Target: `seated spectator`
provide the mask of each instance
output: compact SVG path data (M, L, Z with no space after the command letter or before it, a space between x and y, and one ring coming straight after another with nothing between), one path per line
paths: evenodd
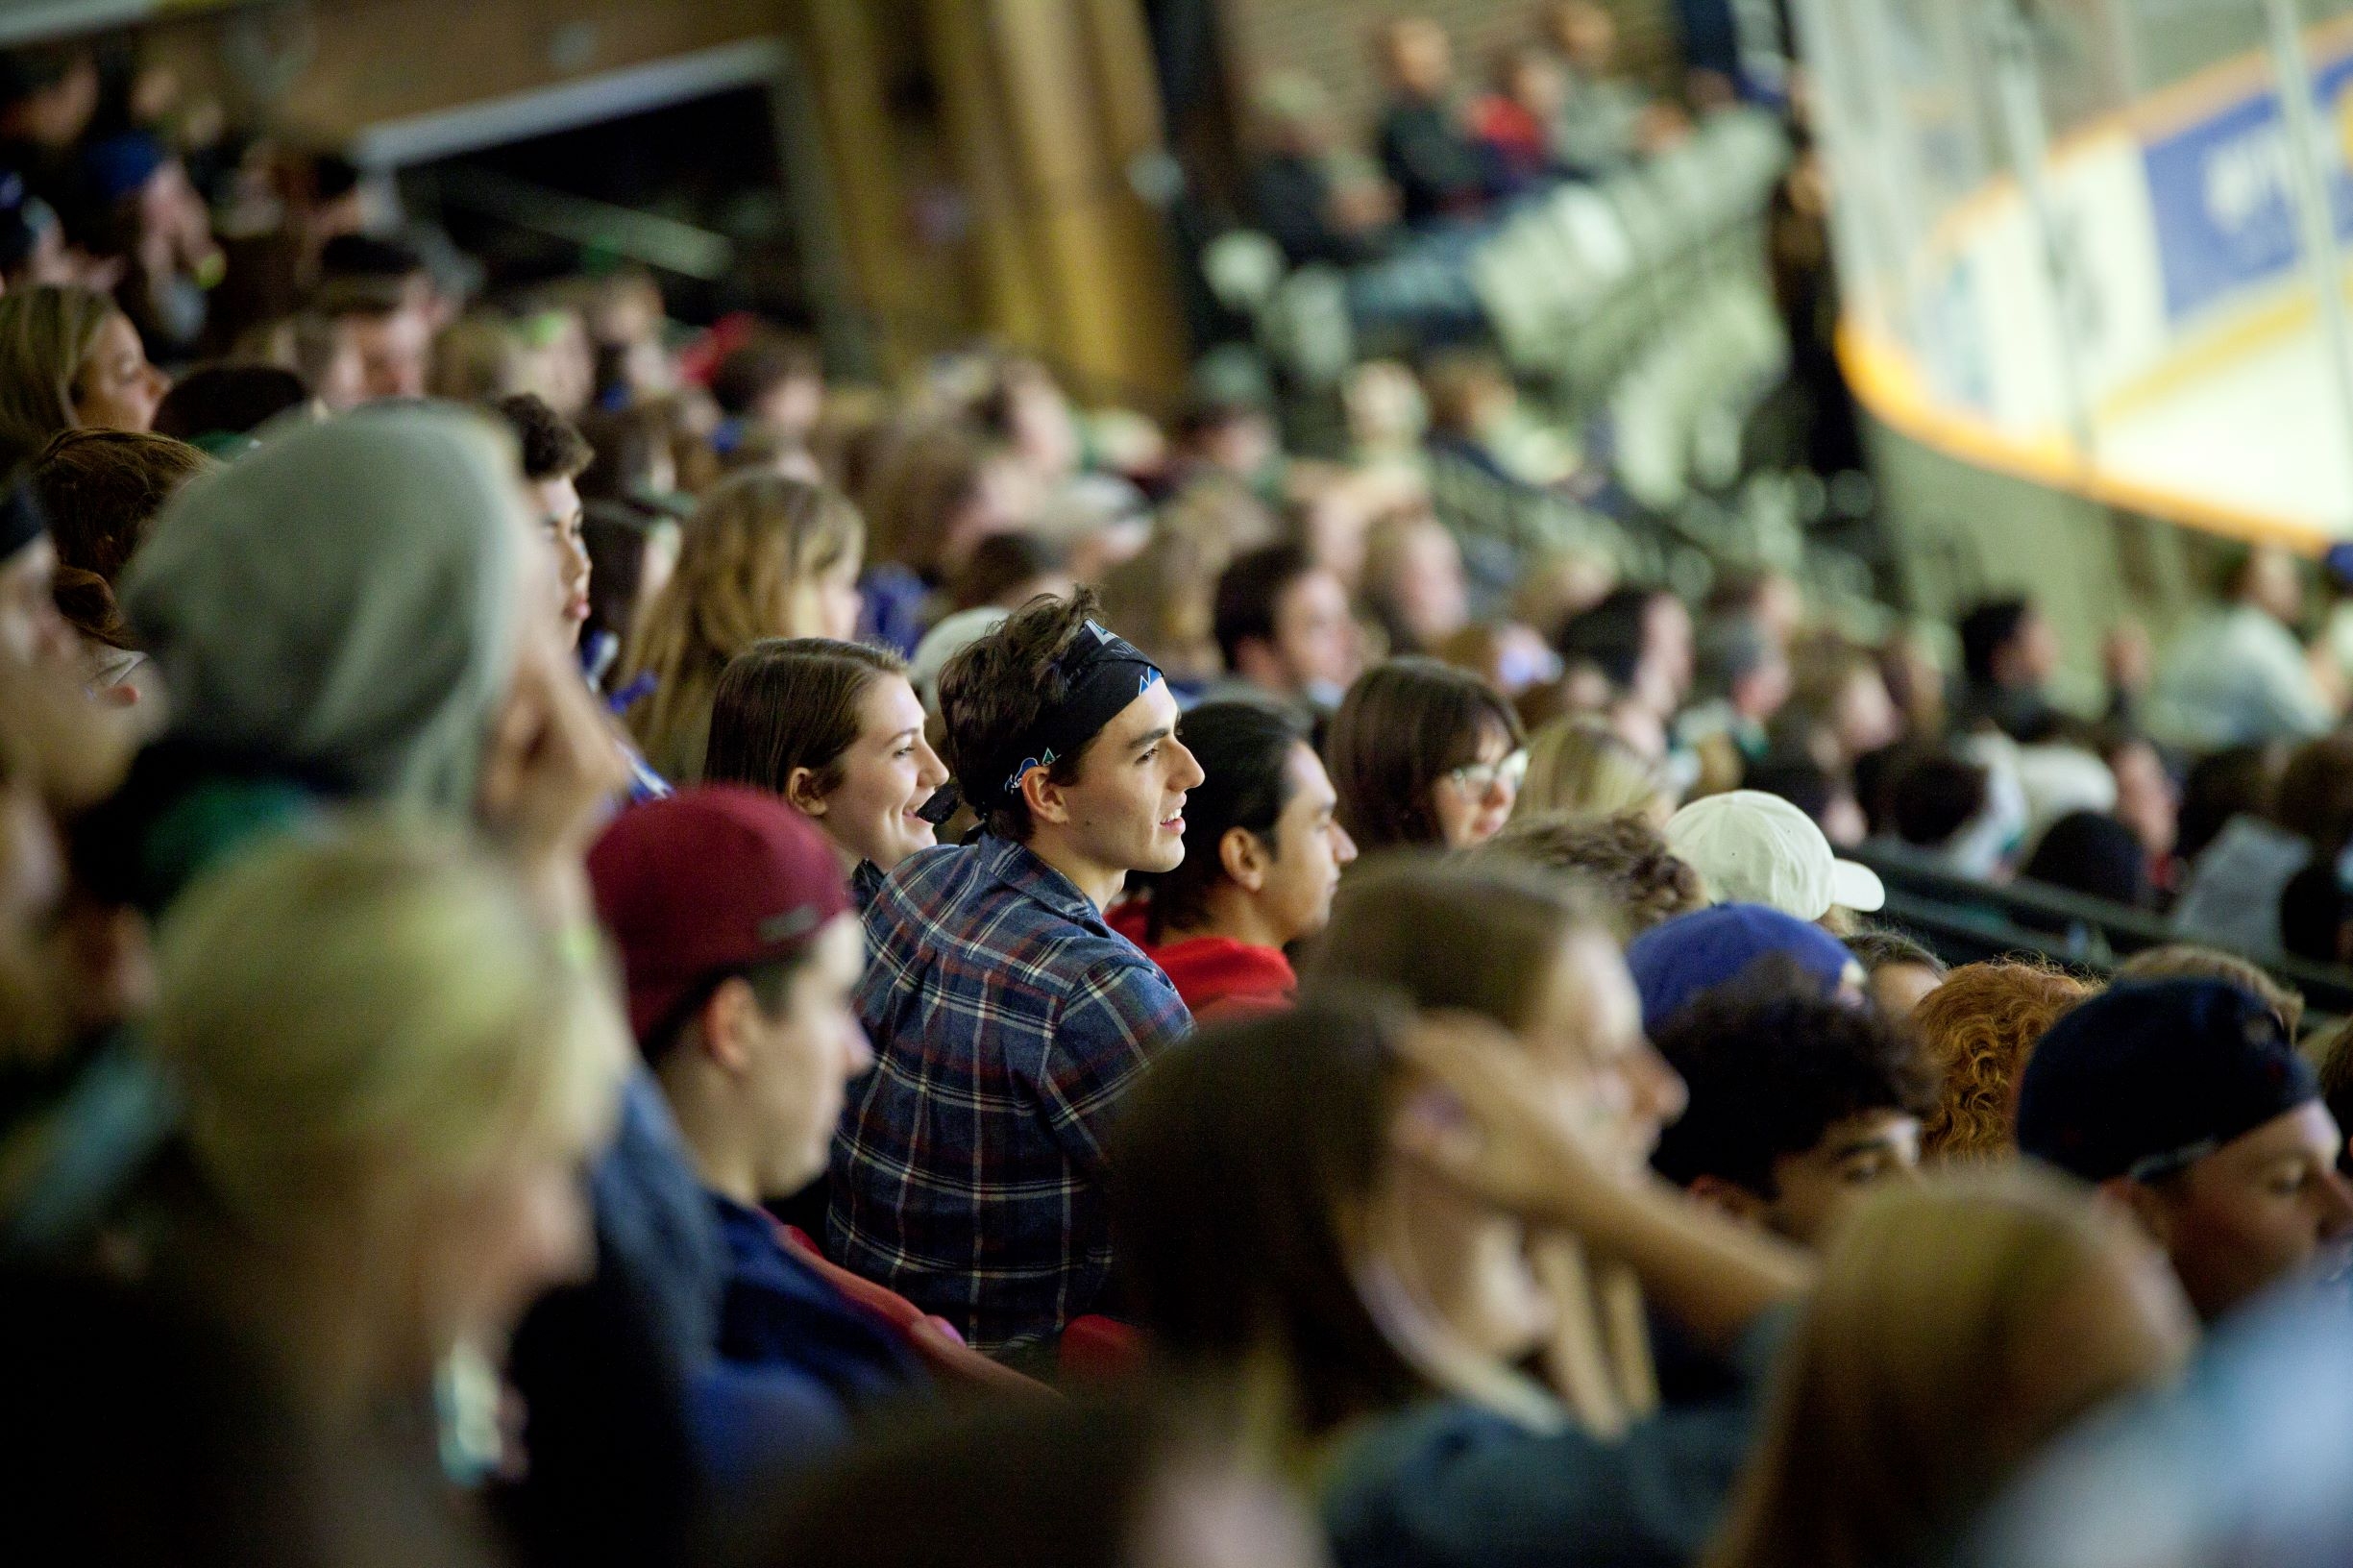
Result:
M1236 681L1271 696L1327 711L1336 708L1363 667L1360 638L1344 589L1336 576L1314 564L1298 546L1275 545L1238 555L1218 578L1214 603L1214 631L1226 672Z
M1791 696L1791 670L1783 648L1763 622L1752 615L1711 619L1700 638L1697 685L1707 697L1700 705L1680 712L1676 724L1676 739L1702 753L1703 785L1713 777L1719 788L1737 788L1744 780L1748 769L1768 759L1771 745L1770 726ZM1728 754L1710 756L1711 740Z
M2296 629L2304 614L2304 590L2297 562L2284 549L2265 545L2235 558L2220 584L2225 602L2173 638L2159 670L2148 720L2157 739L2197 751L2317 737L2338 721L2341 707L2317 687Z
M1295 1013L1219 1025L1155 1066L1121 1131L1117 1234L1154 1342L1182 1366L1278 1373L1319 1483L1321 1510L1339 1565L1509 1561L1571 1543L1598 1561L1684 1562L1702 1548L1742 1461L1782 1313L1805 1274L1789 1249L1692 1205L1641 1169L1640 1154L1670 1104L1643 1087L1671 1085L1640 1040L1624 976L1600 938L1580 944L1579 994L1556 1003L1572 1031L1539 1053L1471 1020L1419 1024L1312 990ZM1440 1302L1483 1287L1478 1278L1420 1274L1411 1239L1443 1236L1432 1202L1551 1239L1556 1257L1620 1259L1655 1311L1732 1365L1728 1392L1712 1403L1653 1414L1654 1381L1630 1293L1604 1317L1588 1287L1557 1295L1544 1319L1501 1347L1459 1331ZM1564 1405L1511 1365L1542 1339L1581 1391Z
M1887 1017L1911 1019L1922 1002L1944 983L1949 972L1946 963L1923 944L1897 931L1881 928L1865 928L1842 940L1865 970L1872 1000Z
M1113 911L1112 927L1137 943L1166 975L1196 1019L1288 1006L1297 985L1285 948L1323 931L1342 871L1357 856L1356 846L1336 820L1336 796L1301 719L1272 703L1238 699L1200 703L1180 717L1175 733L1206 775L1186 799L1189 853L1171 870L1138 879L1146 896Z
M2101 759L2109 769L2118 789L2114 816L2133 831L2144 851L2150 887L2161 901L2169 900L2179 886L2180 864L2176 858L2181 806L2180 787L2152 745L2137 735L2123 733L2108 736L2101 747Z
M15 461L28 458L61 431L81 427L144 431L150 429L170 380L149 363L136 328L106 296L73 287L38 287L0 296L0 445L13 450Z
M330 240L323 250L316 311L349 334L357 358L358 390L361 401L426 396L432 342L445 322L439 318L442 306L423 257L401 241L360 234L344 234Z
M314 397L300 374L271 364L223 363L200 367L176 380L158 406L153 425L155 433L183 440L214 456L229 456L249 447L253 433L273 419L291 410L316 407Z
M1659 832L1639 815L1578 816L1565 813L1530 814L1516 811L1509 822L1480 848L1480 853L1510 858L1572 875L1603 896L1622 939L1630 939L1670 919L1706 907L1707 901L1698 873L1675 854Z
M524 393L501 400L494 407L516 435L533 520L545 528L557 563L558 611L568 645L577 648L590 614L591 562L582 537L584 511L576 481L595 455L576 427L536 395Z
M1653 104L1645 92L1622 74L1617 59L1616 22L1607 9L1594 0L1565 0L1545 10L1545 33L1568 70L1566 100L1554 138L1554 155L1566 166L1594 179L1610 175L1689 133L1679 113L1667 106Z
M2046 832L2021 870L2022 878L2135 910L2147 910L2153 903L2145 850L2134 831L2111 816L2083 810L2060 818Z
M1479 158L1452 105L1453 61L1451 42L1441 25L1425 17L1405 17L1385 24L1377 37L1378 61L1389 99L1380 118L1376 138L1383 170L1399 192L1404 220L1418 227L1439 218L1472 215L1482 208L1487 196Z
M190 182L185 164L173 149L146 129L128 129L85 144L70 218L71 226L97 253L121 260L124 272L113 292L142 338L170 362L183 362L196 352L208 322L208 291L222 281L225 259L212 233L208 207Z
M993 606L1009 611L1040 596L1067 597L1078 585L1068 550L1056 541L1038 534L1006 533L981 539L948 587L946 601L952 613L983 606Z
M1954 702L1951 723L1962 731L1991 725L2024 744L2046 739L2055 717L2046 688L2058 670L2061 652L2056 632L2043 613L2026 598L2013 597L1982 601L1963 616L1957 627L1962 654L1963 686Z
M723 418L714 442L723 457L756 435L766 436L784 450L804 451L822 412L824 393L822 363L813 344L779 332L761 331L722 358L712 376L710 389Z
M870 903L885 875L910 856L936 844L935 824L924 813L949 775L925 738L925 712L908 681L904 664L886 650L836 640L806 638L759 642L728 663L715 690L704 781L746 785L777 796L815 824L833 846L861 908Z
M1268 76L1256 93L1257 145L1247 175L1246 209L1251 225L1273 239L1293 266L1320 263L1345 267L1377 258L1391 245L1398 200L1378 170L1339 146L1328 92L1311 78L1290 71Z
M1671 848L1697 871L1711 901L1763 905L1803 919L1851 926L1852 915L1876 912L1885 903L1885 890L1877 874L1862 864L1838 858L1819 827L1791 802L1757 791L1743 790L1706 797L1680 808L1667 823L1663 834Z
M1793 691L1780 725L1801 750L1840 773L1853 769L1858 759L1895 744L1905 736L1905 721L1875 658L1868 652L1826 639L1793 654Z
M2178 1292L2121 1223L2059 1182L2031 1170L2012 1169L1881 1191L1866 1198L1826 1254L1822 1277L1789 1343L1781 1389L1722 1533L1702 1560L1703 1568L1846 1568L1949 1560L1971 1537L1980 1516L2049 1444L2115 1402L2166 1385L2187 1364L2197 1335Z
M837 491L764 474L747 473L724 480L704 497L684 529L684 543L674 576L648 609L637 638L624 652L619 672L624 682L651 675L653 691L628 710L627 722L654 771L674 782L696 782L701 775L713 694L727 661L763 639L812 636L846 640L855 633L859 613L858 573L865 529L857 511Z
M201 1304L256 1353L311 1438L332 1450L395 1453L426 1501L445 1482L498 1466L497 1378L483 1367L540 1291L587 1271L589 1235L578 1168L611 1134L627 1046L622 1022L577 945L564 943L510 870L477 859L455 837L381 825L296 837L252 851L188 894L164 938L150 1039L188 1107L182 1140L194 1186L167 1196L155 1279L167 1293ZM443 1377L452 1362L473 1367L472 1393L464 1380ZM269 1019L266 1049L255 1048L257 1019Z
M750 1568L821 1562L839 1568L932 1568L947 1541L964 1568L1322 1568L1328 1559L1320 1536L1290 1489L1261 1469L1247 1447L1155 1390L1109 1400L978 1408L881 1433L792 1500L760 1552L740 1558Z
M575 481L583 500L617 502L656 514L674 515L692 504L679 495L681 479L670 443L670 418L660 406L642 404L616 410L591 409L576 425L594 452L590 464Z
M2330 852L2353 831L2353 737L2339 733L2306 742L2271 770L2256 755L2221 754L2192 773L2193 801L2185 804L2184 821L2214 835L2197 855L2173 913L2173 924L2188 939L2239 951L2267 955L2283 950L2279 902L2287 884L2320 852Z
M231 352L234 358L282 368L300 377L313 391L328 413L345 412L366 401L365 373L355 332L349 321L332 318L314 310L274 319L248 330L235 340Z
M1613 723L1619 723L1621 708L1638 709L1643 731L1654 740L1647 748L1663 756L1666 729L1690 695L1695 675L1693 623L1679 597L1666 590L1621 588L1562 626L1556 644L1570 672L1588 667L1599 672L1611 693ZM1636 736L1620 727L1630 743Z
M1477 677L1427 658L1395 658L1370 668L1350 687L1330 727L1324 756L1339 798L1339 824L1361 850L1418 845L1461 848L1492 837L1511 812L1528 762L1519 718L1509 705Z
M2294 874L2282 889L2277 913L2282 952L2325 966L2338 967L2353 963L2353 896L2349 896L2335 859L2316 859Z
M1183 802L1204 774L1175 735L1176 705L1157 669L1092 621L1093 599L1086 593L1026 606L953 658L939 679L951 770L986 825L976 843L912 855L888 876L865 912L872 957L857 1000L878 1065L852 1097L833 1156L827 1256L950 1321L976 1349L998 1355L1055 1337L1069 1318L1094 1311L1110 1270L1105 1129L1134 1075L1189 1027L1189 1015L1166 977L1102 919L1131 871L1168 871L1185 858Z
M2237 954L2188 943L2170 943L2139 951L2117 967L2113 977L2117 983L2183 978L2219 979L2257 997L2278 1022L2283 1033L2292 1042L2299 1039L2306 1012L2306 1000L2298 991L2277 979L2254 962Z
M2006 780L1983 765L1941 749L1926 748L1897 764L1889 787L1889 809L1895 833L1902 842L1928 852L1932 861L1949 874L1975 880L2004 880L2025 826L2023 803L2015 791L2015 779Z
M1555 135L1566 103L1566 86L1561 68L1551 52L1533 43L1507 45L1496 57L1491 91L1475 101L1468 115L1472 137L1484 161L1488 190L1499 196L1513 196L1539 188L1560 173L1555 151Z
M847 1083L870 1068L873 1060L849 1004L864 964L864 941L830 845L774 798L742 789L699 788L631 810L610 827L588 857L601 918L621 951L631 1028L668 1100L726 1246L728 1264L717 1350L724 1360L803 1378L846 1411L925 1383L915 1353L899 1333L845 1296L784 1240L763 1205L793 1195L824 1170Z
M511 315L500 308L476 308L444 327L431 340L428 390L435 398L471 403L494 403L528 391L532 383L530 354Z
M1940 1077L1940 1100L1924 1126L1924 1150L1932 1163L1983 1162L2008 1156L2016 1147L2014 1127L2019 1075L2038 1041L2069 1011L2098 992L2098 987L2042 963L2001 959L1955 968L1912 1012L1912 1020Z
M1739 982L1767 961L1791 965L1825 993L1857 1003L1864 999L1865 973L1844 944L1816 924L1760 905L1720 904L1665 921L1627 944L1626 960L1640 994L1644 1030L1656 1035L1691 1001L1713 989Z
M874 567L862 585L868 594L867 627L902 653L911 651L928 622L927 600L962 571L980 539L1017 530L1033 520L1042 501L1032 474L1010 448L983 441L959 425L942 423L904 431L879 460L859 502L871 526Z
M2071 1011L2039 1043L2020 1077L2017 1138L2021 1150L2092 1183L2133 1215L2169 1257L2193 1306L2209 1324L2302 1269L2353 1228L2353 1192L2335 1168L2345 1139L2319 1096L2316 1078L2261 1000L2221 981L2171 980L2121 986Z
M144 660L115 600L114 586L148 535L159 513L177 490L213 465L194 447L163 436L125 430L75 429L55 436L35 460L30 473L57 552L57 604L82 639L92 684L144 701L156 695L136 681Z
M1874 1008L1859 1008L1811 990L1801 973L1775 974L1765 967L1742 982L1703 992L1655 1032L1654 1043L1686 1086L1685 1113L1663 1129L1650 1162L1655 1171L1703 1202L1802 1246L1820 1248L1870 1188L1914 1178L1921 1156L1922 1119L1936 1108L1936 1073L1911 1030Z
M1530 741L1528 772L1514 805L1514 815L1543 816L1560 812L1581 816L1630 815L1661 831L1676 810L1675 793L1659 766L1629 746L1603 723L1589 718L1564 717L1546 723Z
M609 501L584 502L581 540L590 561L589 583L590 614L581 630L581 646L593 649L606 646L625 650L637 634L648 611L674 573L682 549L683 531L675 519ZM615 702L624 709L629 704L616 692Z
M1433 654L1470 624L1469 593L1460 548L1452 533L1427 511L1414 510L1385 520L1374 526L1366 540L1361 591L1366 608L1386 634L1392 652Z

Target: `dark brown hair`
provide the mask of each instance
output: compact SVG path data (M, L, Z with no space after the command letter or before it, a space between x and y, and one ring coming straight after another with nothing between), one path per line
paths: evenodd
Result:
M1502 856L1445 857L1407 850L1360 867L1344 880L1334 904L1330 926L1309 960L1306 978L1310 984L1376 985L1398 992L1419 1009L1467 1010L1516 1032L1531 1021L1565 938L1580 928L1606 929L1599 911L1567 881L1536 867Z
M526 392L501 398L491 406L513 431L519 443L522 467L526 478L534 483L576 477L589 467L595 453L576 427L537 395Z
M842 783L841 756L858 740L863 697L880 675L906 674L905 662L888 650L822 637L760 641L726 664L716 688L703 773L704 783L743 783L781 795L795 768L807 768L814 773L817 794L826 795Z
M112 586L145 539L157 514L184 482L215 465L196 448L175 438L135 431L77 428L54 436L33 461L31 477L48 519L59 560L55 596L61 612L82 634L119 649L135 647L114 602Z
M671 421L660 407L641 404L618 410L588 410L576 424L580 435L593 449L593 457L576 477L576 485L584 499L644 502L658 463L670 454Z
M1437 842L1440 835L1430 802L1432 790L1450 770L1475 762L1482 738L1490 729L1502 732L1513 747L1524 744L1524 731L1513 708L1480 677L1429 657L1393 658L1369 669L1351 686L1331 724L1325 756L1337 797L1339 821L1361 850Z
M1229 1371L1272 1351L1290 1375L1299 1429L1311 1438L1354 1417L1395 1408L1425 1392L1425 1385L1385 1338L1358 1293L1342 1223L1372 1196L1385 1162L1387 1121L1402 1074L1393 1042L1405 1014L1364 1000L1311 991L1292 1012L1211 1026L1152 1064L1123 1110L1109 1165L1114 1238L1121 1268L1157 1348L1180 1366Z
M1675 855L1660 833L1636 815L1588 816L1558 812L1515 819L1474 852L1477 857L1510 859L1581 877L1607 901L1622 937L1630 938L1677 916L1705 908L1707 901L1696 870Z
M1041 596L953 656L941 671L938 701L944 725L947 766L968 792L974 782L969 771L1004 754L1035 730L1042 717L1068 695L1057 665L1099 607L1092 590L1083 587L1067 599ZM1000 837L1026 843L1034 826L1026 800L1018 796L986 814L988 830ZM1048 768L1048 778L1065 786L1074 781L1087 747L1069 756L1057 758Z

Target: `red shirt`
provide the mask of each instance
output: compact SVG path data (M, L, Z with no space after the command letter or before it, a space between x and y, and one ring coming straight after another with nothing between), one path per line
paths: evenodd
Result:
M1162 969L1197 1020L1245 1016L1287 1009L1293 1003L1297 987L1296 975L1283 950L1222 937L1200 937L1156 945L1147 943L1148 908L1143 900L1134 898L1111 910L1106 919L1114 931L1132 942Z

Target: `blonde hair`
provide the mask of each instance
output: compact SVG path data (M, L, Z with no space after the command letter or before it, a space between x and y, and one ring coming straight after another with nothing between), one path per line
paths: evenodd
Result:
M26 456L42 447L53 435L80 425L76 412L80 378L105 324L120 311L107 295L80 287L44 285L11 291L0 297L0 443L14 444Z
M847 561L855 568L866 534L859 512L838 491L763 471L746 471L723 479L703 499L684 527L682 548L673 577L647 610L624 660L623 681L650 674L657 681L652 695L630 710L628 723L654 770L676 782L699 779L716 685L729 660L764 639L827 635L817 601L818 578Z
M608 1127L630 1045L608 985L534 913L517 880L453 834L410 823L365 821L256 849L185 895L164 929L151 1038L186 1094L185 1137L208 1188L237 1222L264 1235L377 1214L384 1224L414 1223L417 1205L433 1192L464 1188L523 1155L573 1161L586 1153Z
M1704 1568L1873 1568L1932 1559L2036 1450L2097 1405L2159 1372L2154 1343L2145 1365L2097 1379L2047 1377L2041 1366L2059 1352L2053 1316L2070 1294L2131 1257L2129 1240L2070 1184L2032 1167L2009 1166L1883 1189L1863 1201L1829 1248L1817 1287L1785 1352L1763 1436Z
M1579 816L1635 816L1657 827L1674 805L1659 772L1600 721L1571 715L1544 724L1529 742L1528 771L1512 811L1513 820L1561 812Z

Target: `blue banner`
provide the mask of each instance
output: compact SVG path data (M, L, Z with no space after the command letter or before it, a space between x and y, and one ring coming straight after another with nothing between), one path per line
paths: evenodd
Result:
M2145 146L2144 156L2169 317L2177 322L2221 299L2290 271L2300 250L2292 195L2293 175L2287 131L2276 96L2267 91ZM2339 236L2353 235L2353 179L2346 167L2346 89L2353 85L2353 57L2330 62L2316 73L2334 224Z

